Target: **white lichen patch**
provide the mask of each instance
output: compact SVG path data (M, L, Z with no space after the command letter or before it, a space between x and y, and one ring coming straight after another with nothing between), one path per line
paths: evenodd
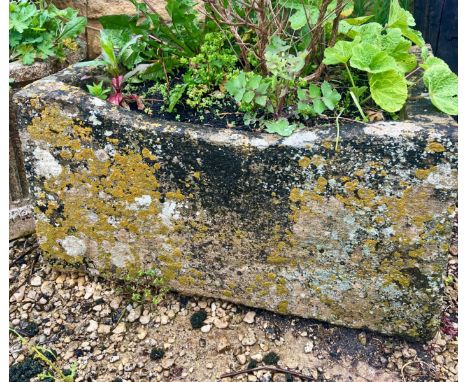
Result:
M272 134L268 135L268 136L260 138L252 138L250 141L250 145L259 149L263 149L268 147L275 143L280 139Z
M87 247L84 241L74 236L67 236L62 240L61 239L60 244L65 251L68 256L77 257L83 257L86 252Z
M133 258L130 247L127 243L122 243L120 242L112 247L110 250L111 256L111 263L120 268L124 267L127 263L133 260Z
M62 167L56 159L47 151L36 147L33 153L36 160L35 169L37 175L42 176L46 178L55 177L60 175L62 171Z
M227 145L228 144L234 146L248 146L250 140L245 135L229 131L222 131L208 136L207 139L211 143Z
M96 97L91 97L91 102L94 106L99 107L105 106L107 103L107 102Z
M99 126L103 124L102 123L97 117L94 113L90 113L89 117L88 118L91 123L95 126Z
M114 156L116 152L116 151L113 145L111 144L106 144L104 148L104 149L110 156Z
M99 219L98 215L94 212L92 211L88 211L86 215L88 220L91 224L95 224Z
M369 124L364 128L364 132L369 135L380 136L387 136L396 138L403 136L410 137L414 137L416 133L422 130L422 127L412 123L402 122L378 122Z
M135 202L126 207L128 208L127 209L135 211L139 210L146 209L151 205L152 201L152 199L150 195L142 195L144 196L134 198Z
M103 162L107 161L109 158L109 157L106 151L102 149L98 149L100 150L96 150L95 153L96 158L100 161Z
M173 226L172 225L172 220L176 220L179 218L179 214L176 209L177 209L177 203L173 201L165 201L162 206L162 210L159 216L163 224L169 227Z
M315 143L318 139L318 135L314 132L310 131L299 131L286 138L282 141L282 144L286 146L299 147L306 147L310 145Z
M425 181L426 183L431 185L438 189L445 189L449 190L457 188L457 180L456 175L452 174L452 170L450 164L446 163L445 164L441 164L437 166L437 171L431 172Z

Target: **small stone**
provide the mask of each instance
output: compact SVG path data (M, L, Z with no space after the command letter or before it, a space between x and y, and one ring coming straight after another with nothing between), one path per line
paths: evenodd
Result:
M243 320L245 322L249 324L250 324L254 323L256 314L257 313L253 311L249 311L245 316Z
M42 282L42 280L40 276L35 276L33 277L32 277L30 281L30 285L35 286L41 286Z
M141 315L141 310L142 310L141 306L135 309L130 310L130 311L127 317L127 320L132 323L133 322L135 322Z
M106 334L110 333L111 329L111 326L109 325L100 324L98 328L98 333L101 334Z
M257 340L256 339L255 334L251 331L249 331L247 335L243 338L242 339L241 344L247 346L251 346L255 344Z
M307 354L311 353L314 347L314 343L311 341L309 341L309 343L308 341L304 347L304 352Z
M319 376L318 372L316 368L312 368L311 370L310 368L310 375L316 380L318 380L318 376Z
M41 286L41 293L45 294L44 295L49 297L53 295L54 291L54 284L51 283L53 282L48 281L44 281L44 282Z
M111 308L115 310L119 308L122 300L120 297L114 297L109 304Z
M362 332L358 334L358 341L364 346L366 346L367 342L367 340L366 333Z
M198 302L198 306L202 309L205 309L207 306L207 302L205 300L201 300L203 301Z
M167 316L163 315L161 317L161 324L164 325L168 324L169 320L169 318Z
M216 317L213 322L215 327L220 329L224 329L228 327L228 322L227 322Z
M149 315L144 315L139 318L139 322L143 325L145 325L149 323L151 318L151 316Z
M211 363L207 363L206 366L207 369L213 369L214 366L213 363L209 362Z
M201 327L201 331L204 333L208 333L211 330L212 326L213 325L205 325Z
M146 336L147 335L147 331L143 328L142 329L141 327L137 329L137 337L139 340L143 340Z
M58 284L63 284L65 280L65 275L61 274L59 275L58 276L55 281Z
M112 332L115 334L119 334L127 332L126 331L126 326L124 322L120 322L115 328Z
M261 353L257 353L253 355L252 354L251 358L256 361L259 362L261 362L263 358L263 355Z
M176 314L173 310L169 310L167 313L168 317L171 319L175 318Z
M221 352L229 348L230 344L227 338L223 336L219 339L217 347L217 349L218 352Z
M85 287L85 294L84 299L89 299L94 293L94 285L92 284L90 284Z
M98 323L96 321L92 320L90 320L89 324L86 330L86 331L91 333L96 331L98 328Z
M174 360L170 358L166 359L164 359L161 364L162 368L164 369L168 369L172 367L174 363Z
M243 365L247 362L247 358L246 358L245 354L240 354L236 356L238 357L237 358L240 364Z

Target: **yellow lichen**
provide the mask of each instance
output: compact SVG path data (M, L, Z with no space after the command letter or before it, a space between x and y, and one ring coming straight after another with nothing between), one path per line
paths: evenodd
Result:
M311 158L304 156L306 157L302 157L298 162L299 166L303 167L301 168L306 168L312 163L312 159L309 159Z
M277 307L277 311L282 314L287 314L288 312L288 301L284 300L280 302Z
M432 142L431 142L427 145L425 150L428 152L441 153L445 151L445 148L441 143L434 141Z

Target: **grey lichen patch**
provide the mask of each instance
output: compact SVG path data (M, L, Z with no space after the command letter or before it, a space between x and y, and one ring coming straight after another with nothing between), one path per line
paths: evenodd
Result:
M37 146L34 150L33 154L36 160L36 171L38 175L47 178L60 175L62 171L62 167L56 159L51 155L49 151L44 150L38 147Z
M81 257L85 255L87 248L85 242L81 239L78 238L74 236L66 236L63 240L59 240L59 242L64 250L68 256L75 257Z
M391 123L385 122L376 122L376 123L365 125L364 131L366 134L378 136L387 136L395 138L402 137L413 137L421 131L422 127L414 123L408 122L395 122Z

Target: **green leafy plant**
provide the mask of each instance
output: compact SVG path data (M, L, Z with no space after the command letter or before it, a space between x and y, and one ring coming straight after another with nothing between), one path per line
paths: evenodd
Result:
M169 289L162 276L159 275L159 271L155 269L140 270L136 276L127 276L126 279L127 283L125 286L125 293L129 295L133 301L138 303L149 302L153 303L154 305L158 305L163 300Z
M87 88L90 94L94 96L104 100L107 99L110 92L110 88L105 88L103 84L103 80L98 83L94 83L91 85L87 85Z
M40 380L51 380L59 382L74 382L76 376L77 368L77 364L73 363L67 373L64 371L55 364L56 354L52 351L43 347L36 345L31 344L27 339L22 336L14 329L10 328L10 332L20 339L22 345L28 349L28 352L38 359L48 367L48 370L39 374L38 376Z
M137 15L112 15L100 17L100 21L104 29L111 33L114 47L125 51L120 58L124 67L128 70L133 70L137 64L143 64L131 75L139 75L142 80L156 80L167 79L168 74L181 65L178 58L189 58L198 54L206 33L211 30L209 23L202 23L195 9L195 3L190 0L167 0L166 10L170 20L166 21L153 9L149 7L146 3L135 0L129 0L136 6Z
M336 121L338 148L340 119L352 119L365 122L388 118L397 119L403 116L410 89L418 80L414 74L423 72L421 78L435 107L448 114L458 114L458 80L445 63L429 54L420 32L416 31L414 16L397 0L379 0L374 3L356 0L246 0L240 1L204 0L198 9L191 0L168 0L166 8L169 18L166 22L146 1L130 0L135 6L136 14L107 16L100 18L104 28L101 39L103 53L99 64L107 66L112 90L107 99L114 104L124 106L132 100L149 115L156 107L143 107L140 98L159 102L159 113L173 113L175 121L193 112L198 121L204 121L207 109L211 108L218 115L235 115L233 122L226 119L226 127L238 125L238 115L243 116L245 129L260 129L283 136L290 135L314 118ZM141 97L130 93L130 87L144 81L152 81L148 86L141 86ZM422 53L422 63L414 52L415 44ZM103 97L101 90L94 84L91 91Z
M388 20L390 0L354 0L353 15L354 17L358 17L363 16L372 15L372 20L381 24L384 24ZM411 11L413 8L413 0L400 0L400 5L406 10Z
M68 51L77 49L76 37L83 33L86 23L86 18L77 16L77 11L70 8L60 10L51 4L46 5L44 4L37 5L27 0L9 1L9 37L10 61L19 60L24 64L28 65L32 64L35 60L44 60L50 57L55 57L61 60L65 59Z
M208 93L219 87L233 71L237 62L237 57L230 48L225 48L226 40L225 34L220 32L210 32L205 35L204 41L200 48L200 52L192 58L181 58L180 63L188 66L188 69L183 76L183 84L176 85L170 92L170 102L168 110L171 112L184 93L187 94L187 104L193 108L200 106L205 107L211 105L210 97L207 97Z
M340 31L351 40L340 40L333 46L325 49L323 63L328 66L340 64L344 65L350 83L349 90L350 95L364 118L361 105L371 98L379 106L384 110L390 112L396 112L402 109L408 97L408 83L406 75L417 67L417 57L409 51L413 43L421 47L425 44L419 32L412 29L415 24L413 16L399 5L398 0L391 0L390 5L388 22L385 27L375 22L366 23L367 18L344 20L340 22ZM426 68L425 83L430 89L431 99L436 107L449 114L457 114L457 79L444 62L440 60L435 64L431 65L436 69L430 69L430 63L422 66ZM364 86L358 87L349 68L366 73L367 79ZM362 97L369 88L369 96L362 101Z
M290 122L288 118L292 116L291 108L303 117L320 114L326 109L333 110L341 99L340 94L325 80L321 88L311 83L308 89L298 88L302 81L300 75L305 63L307 52L290 53L293 47L275 35L266 47L265 52L266 65L268 72L268 76L263 76L249 72L241 72L231 78L226 84L226 89L239 104L241 110L251 112L261 107L267 110L274 118L270 120L260 121L266 128L267 132L276 133L283 136L289 136L301 125L295 122ZM257 120L250 114L246 114L249 120Z
M314 116L321 114L327 109L331 111L335 109L341 99L341 96L336 89L333 88L329 82L324 81L320 87L312 83L309 85L308 89L298 88L297 93L298 101L297 106L297 110L300 115L305 117Z

